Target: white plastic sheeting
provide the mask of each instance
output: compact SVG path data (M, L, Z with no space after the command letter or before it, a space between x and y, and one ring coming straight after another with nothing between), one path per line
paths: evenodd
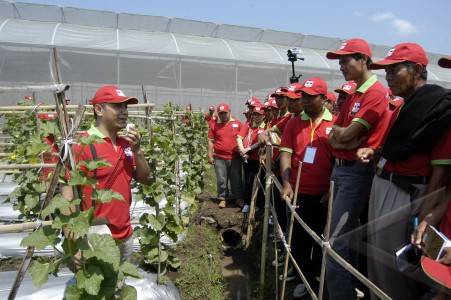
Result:
M40 300L44 299L49 300L58 300L63 299L65 287L67 282L72 279L73 273L66 269L58 273L58 277L49 276L48 282L42 288L36 288L33 284L31 278L27 272L15 299L20 300ZM181 298L177 289L172 282L162 285L156 284L156 274L150 274L140 270L141 279L127 278L125 283L135 287L137 291L137 300L180 300ZM10 271L8 272L0 272L0 299L7 299L9 293L16 275L16 272Z
M75 103L84 103L91 98L98 87L105 84L119 84L126 93L142 99L141 85L145 86L149 99L159 107L170 100L183 106L189 103L196 109L223 102L230 102L234 116L240 118L244 102L251 93L258 97L264 97L278 86L287 85L291 70L286 57L286 49L293 47L302 47L305 61L296 63L298 73L304 74L302 78L321 75L333 89L344 82L336 60L326 60L325 53L329 50L338 48L343 39L308 35L264 29L157 16L149 16L37 4L21 3L0 0L0 85L48 83L53 82L49 69L51 46L59 49L62 80L72 86L67 96ZM439 55L430 53L429 82L451 87L451 73L436 66ZM23 93L0 94L0 101L4 104L12 104L27 94ZM390 46L372 45L375 59L385 56ZM38 93L38 100L47 102L52 100L48 93ZM385 83L383 71L376 74Z

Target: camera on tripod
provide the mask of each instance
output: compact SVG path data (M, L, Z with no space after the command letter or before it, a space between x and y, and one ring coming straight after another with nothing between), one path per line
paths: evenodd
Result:
M297 76L296 77L295 71L294 62L298 60L300 60L304 61L304 59L305 58L301 57L301 52L302 52L300 48L292 48L287 50L288 61L290 61L292 65L292 75L290 78L290 83L292 84L298 82L300 77L302 76L301 74Z

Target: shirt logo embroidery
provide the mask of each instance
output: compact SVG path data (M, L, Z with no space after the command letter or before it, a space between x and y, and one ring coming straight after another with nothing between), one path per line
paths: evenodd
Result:
M238 128L238 124L232 124L232 128Z
M131 147L128 147L124 149L124 152L127 157L133 157L133 153L131 149Z
M122 90L117 89L116 92L118 96L125 97L125 95Z
M360 103L358 102L356 103L354 103L354 105L351 111L351 113L355 113L354 114L358 112L360 109Z

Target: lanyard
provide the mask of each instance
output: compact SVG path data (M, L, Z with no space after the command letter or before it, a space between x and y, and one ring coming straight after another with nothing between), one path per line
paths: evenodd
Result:
M310 123L310 145L312 145L314 137L314 134L316 130L320 124L321 123L321 119L319 119L319 122L317 121L314 128L313 127L313 123L311 118L309 119Z

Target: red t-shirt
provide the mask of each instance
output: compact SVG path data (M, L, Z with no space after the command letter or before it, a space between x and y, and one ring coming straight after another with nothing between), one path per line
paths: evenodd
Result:
M366 136L367 138L360 146L353 150L341 150L333 149L333 156L339 158L349 160L356 160L356 152L358 148L367 147L375 149L380 147L390 122L391 115L389 111L389 106L387 89L378 81L376 75L373 75L343 104L339 116L334 124L343 127L347 127L353 122L358 122L364 125L368 130Z
M117 138L116 143L116 149L109 138L104 137L104 143L100 143L94 144L97 156L97 159L109 162L110 166L97 168L96 171L97 189L106 189L109 181L111 186L109 189L121 194L124 199L119 201L114 199L107 203L95 202L95 217L102 217L108 220L108 226L114 239L121 240L128 238L133 232L131 225L130 215L131 195L131 182L133 171L135 164L133 155L131 151L129 143L125 139ZM76 161L92 160L93 157L89 146L82 146L77 144L72 147L74 155ZM82 204L81 202L82 211L92 207L92 190L91 186L83 186L82 191ZM110 176L115 167L119 169L115 172L116 176ZM94 178L94 172L89 172L88 176ZM94 134L91 127L89 133Z
M394 162L388 161L385 163L384 167L388 172L392 172L400 175L411 176L431 176L431 165L451 165L451 126L434 146L431 152L427 153L417 153L409 156L406 160Z
M233 119L226 123L215 123L210 129L208 133L208 138L213 140L214 148L214 157L225 160L232 160L233 156L238 153L236 138L242 126L240 121Z
M248 122L242 126L242 127L238 135L240 137L243 139L243 144L244 148L250 147L258 142L258 135L263 132L264 132L264 123L259 127L251 127ZM260 147L258 148L253 150L246 153L248 155L248 159L251 160L259 160L259 151Z
M278 118L276 124L274 125L281 134L283 133L284 129L288 122L289 121L291 120L293 116L291 113L287 112L285 115Z
M336 118L326 108L320 123L316 125L312 124L309 116L303 112L300 116L295 117L288 122L283 133L282 138L280 151L292 152L290 182L294 188L296 179L300 161L303 161L299 189L301 194L319 195L327 192L329 189L330 176L332 171L332 148L328 142L328 135L333 125ZM309 164L308 160L304 160L308 146L316 149L313 162ZM312 137L312 130L313 132L313 140Z

